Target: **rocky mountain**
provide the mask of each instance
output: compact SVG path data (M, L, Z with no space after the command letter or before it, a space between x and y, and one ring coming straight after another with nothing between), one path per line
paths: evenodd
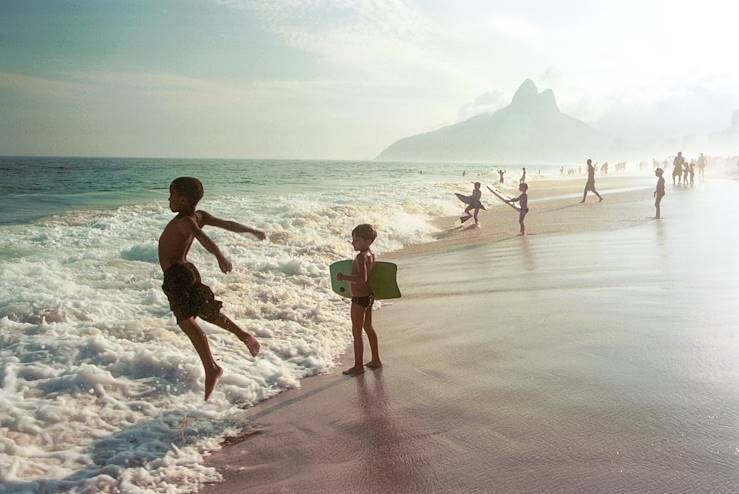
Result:
M560 111L553 92L549 89L539 92L532 80L526 79L518 89L509 105L493 113L478 115L456 124L425 133L404 138L392 144L378 156L378 160L425 161L470 161L559 162L571 160L581 161L588 156L609 149L610 139L587 124Z

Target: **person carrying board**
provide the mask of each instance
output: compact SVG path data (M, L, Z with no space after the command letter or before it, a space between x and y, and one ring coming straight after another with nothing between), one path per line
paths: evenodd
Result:
M519 216L520 236L525 236L526 234L524 220L529 210L527 205L528 201L527 192L528 186L525 182L519 183L519 191L522 193L517 197L504 201L510 204L518 202L520 207Z

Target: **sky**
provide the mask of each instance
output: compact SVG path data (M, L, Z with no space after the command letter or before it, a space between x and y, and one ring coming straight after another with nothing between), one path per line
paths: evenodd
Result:
M702 136L729 128L732 112L739 107L739 66L736 62L738 3L724 1L544 1L256 0L95 0L0 0L0 155L40 155L371 160L394 141L506 106L524 79L531 78L540 89L553 88L561 110L609 134L632 141Z

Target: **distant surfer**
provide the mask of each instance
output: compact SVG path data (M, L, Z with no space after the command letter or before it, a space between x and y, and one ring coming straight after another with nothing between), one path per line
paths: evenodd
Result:
M519 190L521 193L518 197L510 199L504 202L511 204L518 201L520 208L519 217L520 233L521 237L526 235L524 220L529 210L527 204L528 199L527 194L528 185L525 183L519 183Z
M673 184L674 186L677 178L678 184L681 184L682 170L684 163L684 159L681 152L678 152L677 156L673 159L673 167L672 176Z
M497 172L499 175L500 176L499 183L504 183L504 176L506 172L506 170L498 170Z
M474 216L475 225L479 227L478 216L479 210L483 207L481 201L481 182L474 182L474 188L471 195L468 199L469 201L467 206L464 211L466 216L461 216L460 220L462 224ZM474 211L474 213L470 215L470 211Z
M661 201L665 194L665 180L663 177L663 172L662 168L658 168L655 170L655 174L658 178L655 193L654 191L656 214L655 219L661 219L660 210Z
M199 317L234 334L245 344L251 355L255 357L259 353L260 345L254 337L240 328L221 312L222 302L216 299L210 288L203 283L196 267L186 259L194 238L207 250L215 256L222 273L229 273L233 266L216 245L203 231L204 226L212 226L239 233L250 233L262 240L266 237L264 232L230 221L219 219L204 211L194 209L204 194L202 183L194 177L178 177L170 185L169 206L172 212L178 213L167 225L159 238L158 249L159 262L164 273L163 289L178 325L190 339L200 358L205 372L205 400L208 400L224 370L217 364L212 354L207 337L195 320Z
M337 273L337 281L349 281L352 298L350 312L351 316L354 354L354 366L342 372L344 375L355 376L364 373L362 331L366 331L371 351L371 360L365 365L373 370L383 366L379 356L378 339L372 323L372 308L374 301L374 295L370 286L369 281L376 263L375 255L370 248L378 234L373 226L368 224L360 224L352 230L352 246L358 253L352 264L352 273L348 275L343 273Z
M603 201L603 199L600 195L595 188L595 168L592 163L592 159L587 159L587 170L588 176L587 180L583 194L583 198L579 203L584 203L586 199L588 191L593 192L599 199L599 201Z
M523 168L522 175L519 181L519 183L525 183L526 181L526 168Z

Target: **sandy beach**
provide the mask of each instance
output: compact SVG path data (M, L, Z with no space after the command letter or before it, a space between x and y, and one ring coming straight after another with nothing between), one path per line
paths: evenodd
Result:
M224 482L203 487L202 493L281 492L321 493L540 492L739 492L739 386L737 320L739 313L739 264L736 257L739 184L735 181L709 180L690 188L668 187L661 221L652 220L654 177L620 178L598 179L604 202L589 196L587 204L578 204L584 181L531 181L528 237L518 237L517 213L503 205L481 213L482 229L456 228L453 217L440 219L437 242L409 247L382 258L398 262L403 299L383 304L374 314L385 368L352 379L339 372L350 365L348 352L332 373L303 380L300 386L245 411L246 431L207 459L223 476Z

